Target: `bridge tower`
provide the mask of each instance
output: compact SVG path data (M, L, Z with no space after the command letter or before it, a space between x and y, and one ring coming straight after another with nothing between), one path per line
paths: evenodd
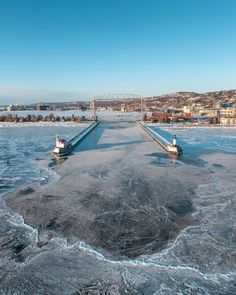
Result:
M146 107L145 102L143 97L141 97L141 120L145 120L144 119L146 116Z
M94 98L90 103L90 111L89 109L92 120L96 121L97 120L96 111L96 102Z

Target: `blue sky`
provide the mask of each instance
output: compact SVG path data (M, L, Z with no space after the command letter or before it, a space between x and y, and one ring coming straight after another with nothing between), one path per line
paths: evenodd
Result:
M133 93L143 95L157 95L177 91L192 91L201 92L236 88L236 0L230 0L46 0L0 0L0 103L45 101L76 100L87 98L97 94L110 93Z

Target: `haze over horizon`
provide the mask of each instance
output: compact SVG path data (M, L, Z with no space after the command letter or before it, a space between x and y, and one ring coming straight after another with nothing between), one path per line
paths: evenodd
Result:
M235 89L236 73L236 61L235 57L236 47L235 33L236 29L236 2L232 0L200 0L196 1L174 0L157 1L151 0L125 0L113 1L107 0L67 1L63 0L39 1L21 0L0 1L0 32L1 36L0 57L0 104L17 103L32 103L40 101L69 101L86 99L98 94L113 93L132 93L148 96L180 91L204 92L227 89Z

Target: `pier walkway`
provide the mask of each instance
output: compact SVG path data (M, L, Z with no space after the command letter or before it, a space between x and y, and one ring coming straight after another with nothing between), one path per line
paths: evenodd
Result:
M176 144L176 138L174 135L173 144L170 142L165 138L148 126L139 121L137 121L137 124L150 136L168 153L176 155L181 155L183 152L181 147Z
M90 125L74 137L70 140L69 141L68 143L72 144L74 146L78 145L89 133L90 132L96 127L97 127L100 122L98 121L96 122L95 122Z
M151 128L150 127L145 125L140 122L137 122L138 125L146 132L156 141L166 150L166 146L169 145L171 145L171 143L166 139L162 136L156 132Z
M135 121L107 121L99 121L99 125L95 129L88 133L85 140L81 141L81 143L76 147L75 152L84 151L104 149L112 148L116 148L120 146L128 146L132 145L141 144L144 142L149 141L146 136L143 135L139 130Z

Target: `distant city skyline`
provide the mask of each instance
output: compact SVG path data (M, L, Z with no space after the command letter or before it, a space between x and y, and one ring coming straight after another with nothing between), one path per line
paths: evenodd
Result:
M146 96L158 95L180 91L204 92L236 88L236 41L235 37L236 27L236 0L188 0L121 0L117 1L107 0L98 1L94 0L54 0L48 1L16 0L0 1L0 34L1 38L0 55L0 104L21 103L32 103L40 101L71 101L87 99L95 95L110 93L134 93Z

